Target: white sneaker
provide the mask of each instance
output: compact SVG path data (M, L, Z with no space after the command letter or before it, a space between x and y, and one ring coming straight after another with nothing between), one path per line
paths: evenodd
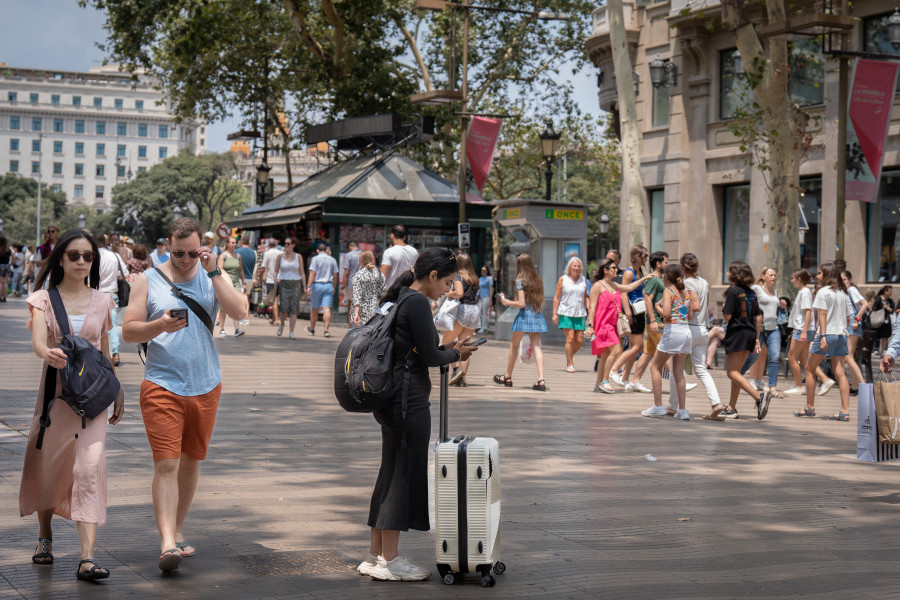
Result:
M664 417L667 413L665 407L661 406L655 406L655 405L641 412L642 415L648 417Z
M636 391L634 387L634 383L629 382L624 385L625 392L631 392Z
M288 337L290 338L288 339L296 339L294 332L290 332Z
M699 385L696 383L687 383L685 387L686 392L694 389Z
M691 417L686 409L680 409L675 413L674 417L675 419L684 420L690 420Z
M227 337L227 334L224 329L219 331L219 336L222 337Z
M620 387L626 387L626 385L622 378L620 374L614 372L610 374L610 380L614 383Z
M376 580L387 581L419 581L427 579L431 574L431 570L426 568L414 565L402 556L398 556L394 559L390 561L385 561L384 557L378 556L376 565L372 568L370 576Z
M837 383L833 379L829 379L821 384L821 388L817 391L817 395L825 395Z
M805 387L801 386L796 386L788 389L783 392L783 394L788 395L797 395L806 393Z
M641 382L637 382L632 384L633 388L632 387L633 391L635 391L645 393L652 393L652 390L644 386Z
M377 564L377 557L376 557L370 553L367 553L364 559L358 566L356 570L358 571L360 575L372 576L372 575Z
M281 336L283 332L284 328L284 324L279 324L276 333L277 336Z

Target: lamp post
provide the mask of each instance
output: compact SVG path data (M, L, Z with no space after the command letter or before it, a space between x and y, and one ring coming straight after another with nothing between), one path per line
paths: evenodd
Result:
M0 233L2 233L4 228L5 222L5 221L1 216L0 219Z
M651 82L654 88L658 88L662 86L671 87L677 85L678 68L673 61L669 60L664 61L657 57L657 58L650 62L649 66Z
M269 178L271 167L267 164L265 156L266 151L264 148L264 158L262 163L257 168L257 191L256 196L258 204L263 204L268 200L269 190Z
M176 205L173 209L173 219L176 221L182 218L182 210L180 206Z
M605 213L600 216L599 230L602 237L602 251L601 256L598 257L598 262L608 251L607 247L608 241L607 236L609 229L610 217Z
M548 121L544 131L538 135L541 141L542 154L545 161L545 167L546 187L545 200L549 202L551 199L551 185L553 173L551 165L555 158L559 146L560 134L555 132L550 121Z
M79 229L84 229L86 225L86 217L84 213L80 213L78 217L78 223Z

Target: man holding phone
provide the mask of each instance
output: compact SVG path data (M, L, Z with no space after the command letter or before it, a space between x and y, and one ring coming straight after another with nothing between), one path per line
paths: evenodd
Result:
M140 402L143 420L153 454L154 466L152 493L154 508L161 539L160 569L167 572L176 569L184 557L195 555L196 549L185 542L182 529L197 485L199 461L205 459L215 420L221 387L219 363L212 332L203 322L213 320L217 302L231 319L240 320L247 318L248 301L246 296L234 288L228 275L216 268L216 258L211 249L201 245L200 224L191 218L180 218L171 225L167 242L171 259L156 269L145 270L134 282L123 328L123 340L132 343L148 342L145 377L140 390ZM193 308L173 293L172 285L196 303ZM196 314L195 310L205 311L205 315Z

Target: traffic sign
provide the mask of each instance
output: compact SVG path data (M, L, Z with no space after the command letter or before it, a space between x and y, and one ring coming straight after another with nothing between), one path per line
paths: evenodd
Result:
M217 234L220 239L227 239L230 235L230 230L227 223L223 222L218 225L216 230Z

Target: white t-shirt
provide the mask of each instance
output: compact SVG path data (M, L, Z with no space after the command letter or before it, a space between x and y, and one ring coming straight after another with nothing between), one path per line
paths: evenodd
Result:
M100 248L100 280L99 291L110 293L117 293L117 279L120 274L119 267L121 267L122 273L126 278L129 273L127 266L120 255L104 248Z
M388 265L392 268L386 277L385 286L388 289L398 277L406 270L410 269L414 264L418 256L418 251L413 247L409 245L394 245L384 251L382 258L382 265Z
M805 317L804 311L812 309L812 293L808 287L804 287L799 290L792 307L789 319L789 327L795 330L802 331ZM810 329L815 329L815 324L811 317L809 325Z
M274 274L275 268L281 256L282 252L274 248L270 248L263 254L262 266L265 270L266 274L266 284L274 284Z
M700 306L700 311L695 311L693 316L689 321L689 325L702 325L706 327L708 323L708 296L709 286L708 282L699 276L685 278L684 283L686 290L693 291L698 295ZM704 320L701 322L701 318Z
M826 314L826 324L824 332L819 331L819 335L847 335L848 321L848 298L845 292L827 287L820 290L817 294L812 305L814 309L825 310Z
M861 303L864 299L862 295L856 286L851 286L848 290L848 299L850 303L849 307L850 314L855 316L858 313L861 306Z
M763 313L763 321L762 326L764 330L771 331L777 328L777 312L779 305L779 299L777 294L769 295L762 286L757 284L750 287L757 295L757 301Z

